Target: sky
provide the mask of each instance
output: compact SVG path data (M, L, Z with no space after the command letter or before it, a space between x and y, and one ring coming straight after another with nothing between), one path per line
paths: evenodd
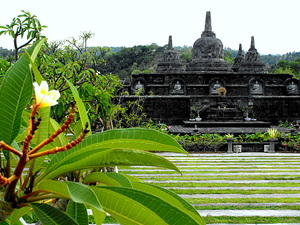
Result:
M93 38L88 41L88 46L112 46L131 47L135 45L149 45L153 43L163 46L167 44L169 35L172 35L173 46L191 46L200 37L205 25L205 16L207 11L211 12L212 29L226 48L238 49L240 43L246 52L250 47L251 36L255 37L255 46L260 54L281 54L300 51L300 12L300 0L294 0L177 0L50 0L16 0L12 1L0 0L0 26L10 24L13 18L22 14L21 10L28 11L32 14L37 16L42 25L48 26L41 32L50 42L64 40L71 38L77 38L84 32L90 32L94 34ZM12 37L0 35L0 47L13 49Z

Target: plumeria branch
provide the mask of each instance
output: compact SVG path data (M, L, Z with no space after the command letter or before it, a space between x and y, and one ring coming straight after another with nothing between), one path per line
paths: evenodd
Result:
M74 104L73 103L71 110L67 119L63 125L48 138L39 144L31 150L29 154L31 155L35 153L39 150L46 145L51 142L53 142L56 137L67 129L72 121L73 121L76 111L76 108Z
M1 141L0 142L0 149L4 149L9 151L19 156L20 157L22 156L22 152L20 152L17 150L6 144L5 142Z
M87 129L88 125L86 125L86 127L77 138L73 141L69 143L64 146L60 147L56 147L52 149L48 150L46 150L42 152L31 154L31 152L30 152L28 157L29 159L30 160L38 157L47 155L52 154L54 154L58 152L65 151L74 147L82 141L83 141L88 132L90 131Z

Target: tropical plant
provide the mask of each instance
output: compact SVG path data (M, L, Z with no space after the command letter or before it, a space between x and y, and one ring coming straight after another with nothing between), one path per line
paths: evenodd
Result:
M19 15L12 20L11 24L8 24L4 26L0 26L1 30L0 31L0 35L6 34L10 35L13 39L15 54L15 60L17 60L19 51L23 48L27 46L35 40L37 40L41 38L41 32L46 26L41 25L40 21L39 21L35 15L31 15L31 14L32 13L21 10L23 14ZM25 43L24 43L20 45L18 44L19 38L25 38Z
M267 131L268 134L270 139L276 139L280 134L276 128L269 128Z
M0 141L0 146L5 156L2 160L0 182L1 186L0 213L0 221L6 221L10 224L18 224L18 219L32 210L43 224L88 224L87 207L93 211L96 224L102 224L107 212L122 224L185 224L205 224L195 209L182 199L173 193L158 187L141 182L135 178L115 173L106 173L100 172L102 167L121 165L143 165L165 167L179 172L178 168L163 157L148 151L168 151L182 153L186 153L176 141L167 135L158 131L138 128L114 130L93 134L89 132L89 122L84 105L74 85L69 82L78 110L78 116L74 105L64 123L60 125L50 118L50 106L56 104L59 96L57 91L49 91L48 86L39 72L34 62L43 40L31 47L6 73L0 89ZM68 204L65 213L52 206L59 199L67 199ZM69 126L75 126L77 131L70 143L63 133ZM35 97L31 105L33 86L35 87ZM35 82L34 86L31 70L34 72ZM74 119L76 124L70 125Z

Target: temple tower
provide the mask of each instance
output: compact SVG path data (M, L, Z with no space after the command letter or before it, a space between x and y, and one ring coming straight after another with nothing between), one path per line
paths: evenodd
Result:
M158 73L179 73L183 71L184 71L183 63L180 61L177 52L174 50L172 40L172 36L169 36L169 39L167 48L165 52L164 53L163 57L159 63L158 63L156 71Z
M238 72L244 72L249 73L247 72L256 73L266 73L266 68L264 63L263 63L257 50L255 47L254 36L252 36L251 39L251 43L250 48L246 54L244 59L240 65L239 69L238 67Z
M224 61L223 44L221 40L217 38L215 34L212 30L211 21L211 16L210 12L206 12L205 28L202 33L200 38L196 40L193 46L193 59L189 65L188 70L195 71L231 71L229 65Z
M237 72L241 65L244 60L244 56L242 48L242 46L243 45L239 44L239 50L237 55L235 59L234 58L234 63L232 67L232 70L235 72Z

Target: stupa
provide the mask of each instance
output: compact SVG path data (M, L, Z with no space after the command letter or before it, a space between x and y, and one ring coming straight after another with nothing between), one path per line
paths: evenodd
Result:
M265 67L255 46L254 36L251 37L249 50L243 55L242 45L239 45L239 52L232 67L224 61L223 44L212 30L210 12L206 12L205 27L200 38L195 41L193 47L193 60L187 65L183 65L173 47L173 41L171 36L169 37L168 46L163 57L157 66L157 71L150 74L134 74L131 78L131 82L124 86L124 90L129 91L130 95L124 97L124 101L137 99L134 94L138 88L142 87L145 98L144 109L147 115L155 121L159 121L171 125L194 126L202 127L209 126L246 126L266 127L287 120L291 121L300 119L299 80L288 74L268 74ZM194 120L199 115L201 121Z

